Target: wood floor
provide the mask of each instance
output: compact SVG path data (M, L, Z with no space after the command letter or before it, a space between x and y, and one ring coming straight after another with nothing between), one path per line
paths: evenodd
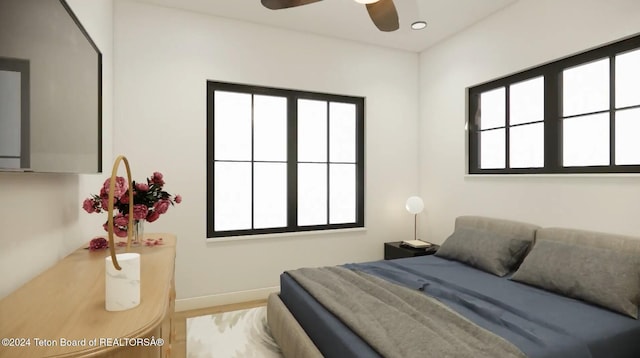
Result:
M186 322L188 318L200 316L251 308L262 306L266 306L267 300L259 300L220 306L195 310L176 312L174 315L174 321L176 332L176 336L172 344L171 358L186 358Z

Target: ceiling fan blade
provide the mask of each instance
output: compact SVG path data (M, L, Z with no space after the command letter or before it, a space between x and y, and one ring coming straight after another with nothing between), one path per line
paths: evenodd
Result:
M378 2L366 5L369 15L373 22L380 31L389 32L399 29L399 22L397 10L392 0L380 0Z
M267 8L272 10L283 9L293 7L310 4L315 2L322 1L320 0L261 0L262 5Z

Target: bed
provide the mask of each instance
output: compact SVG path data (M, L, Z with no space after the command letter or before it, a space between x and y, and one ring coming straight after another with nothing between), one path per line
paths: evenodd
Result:
M535 225L505 220L473 216L456 218L455 231L442 246L443 254L394 260L342 265L336 268L300 269L281 274L281 292L269 297L267 314L269 326L285 357L481 357L527 357L531 358L612 357L640 357L640 321L636 320L640 290L640 240L624 236L558 228L541 228ZM311 274L321 277L335 274L362 277L376 284L361 289L350 281L341 286L334 286L342 277L328 277L323 286L304 277ZM472 331L465 333L449 328L458 324L436 320L442 311ZM409 303L395 301L397 291L411 297ZM391 304L381 304L392 291ZM344 303L348 296L355 296L354 302ZM503 267L495 268L496 256ZM335 296L332 302L323 296Z

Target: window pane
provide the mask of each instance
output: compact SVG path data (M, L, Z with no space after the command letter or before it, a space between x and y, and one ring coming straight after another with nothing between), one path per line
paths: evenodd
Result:
M572 118L563 120L563 163L564 167L579 166L609 165L609 113L599 114Z
M609 109L609 57L605 59L574 67L563 71L563 116L569 116L588 113L605 110Z
M509 123L512 125L540 121L544 120L544 77L538 77L536 78L521 82L510 86L510 119Z
M215 134L214 141L215 149L215 160L251 160L251 94L236 93L221 91L215 91L214 98L214 130Z
M285 163L254 163L254 228L264 228L285 227L287 224L287 181L286 172L287 168Z
M259 161L286 161L287 157L287 99L282 97L255 95L254 100L254 160Z
M215 162L214 196L214 222L216 231L251 229L251 163L239 163Z
M351 223L356 221L356 164L330 164L330 224Z
M503 87L497 89L482 93L480 97L480 106L481 112L480 129L486 129L506 126L505 125L505 112L506 105L505 88Z
M327 164L298 164L298 224L302 226L327 224Z
M535 123L533 124L522 125L510 128L510 168L537 168L544 167L544 123Z
M314 161L316 162L327 161L327 101L304 100L298 100L298 161Z
M330 161L335 162L348 162L355 163L356 133L356 105L348 103L340 103L330 102L330 134L329 138L330 142Z
M484 131L480 133L481 149L480 147L481 152L480 165L481 169L494 169L505 168L506 157L505 142L505 129L492 130Z
M616 56L616 75L615 79L616 89L616 107L619 108L629 106L640 105L640 50L636 50Z
M616 133L615 146L616 165L636 165L640 164L640 141L638 137L640 133L640 109L634 109L624 110L616 113L616 124L615 129Z

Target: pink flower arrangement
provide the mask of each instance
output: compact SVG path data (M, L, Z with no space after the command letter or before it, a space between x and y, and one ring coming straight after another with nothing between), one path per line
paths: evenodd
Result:
M182 202L182 197L179 195L172 195L162 189L165 183L163 176L160 172L154 172L152 176L147 178L146 182L140 183L132 182L133 192L133 213L135 221L144 220L149 222L153 222L168 211L169 207ZM114 193L114 208L117 212L114 216L114 232L117 237L127 237L129 208L128 183L123 177L116 177ZM110 182L110 178L106 179L100 191L99 195L92 195L83 201L83 209L88 213L100 213L108 211L108 198ZM107 221L103 226L105 231L107 231Z

